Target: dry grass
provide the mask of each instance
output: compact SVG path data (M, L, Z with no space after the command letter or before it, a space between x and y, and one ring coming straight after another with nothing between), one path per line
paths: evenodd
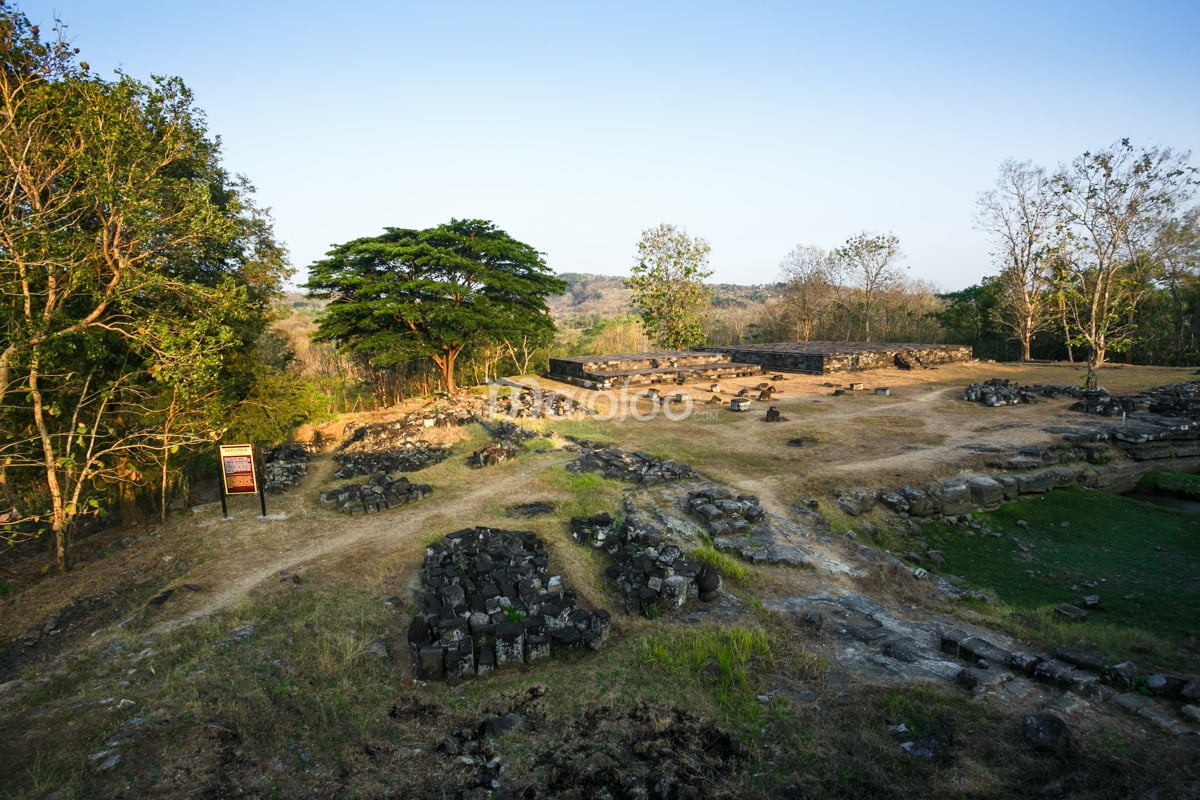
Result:
M539 732L522 731L496 745L515 775L532 773L531 755L584 713L602 707L617 713L647 701L719 720L751 746L743 793L747 797L1029 797L1071 774L1067 796L1121 797L1150 790L1169 797L1195 750L1103 714L1078 725L1074 761L1060 765L1019 745L1019 708L995 710L953 690L908 685L864 686L797 632L793 622L765 609L760 599L849 588L920 612L931 605L927 583L877 572L858 578L723 562L734 595L714 624L689 625L677 614L653 620L617 613L610 645L529 668L516 667L458 685L417 683L403 640L424 545L458 528L481 525L536 531L546 545L552 564L589 606L618 606L602 578L604 557L570 540L569 516L621 511L623 484L562 470L572 454L539 442L508 463L473 471L463 459L487 440L479 427L456 432L451 458L412 477L435 487L432 499L380 515L344 517L319 507L314 498L333 470L328 460L317 459L302 487L270 502L271 520L242 503L227 522L212 505L158 526L95 536L80 570L47 580L38 575L47 553L17 565L21 576L0 602L0 632L8 639L54 615L77 623L11 662L3 678L29 682L0 694L0 764L0 796L134 796L211 797L415 796L445 777L437 747L449 735L537 688L548 693L535 711ZM991 376L1046 383L1077 382L1079 367L975 365L918 373L884 372L863 376L868 385L890 385L891 398L859 393L833 399L823 379L789 376L776 402L788 420L777 425L761 422L762 407L748 414L718 411L681 422L540 421L537 426L679 459L784 513L791 502L820 494L834 530L861 527L862 518L841 518L823 495L829 488L950 473L973 463L959 443L1000 434L1018 440L1043 429L1054 404L985 411L956 399L962 386ZM890 726L901 723L925 734L950 731L953 744L946 758L922 761L904 752ZM1191 371L1119 367L1102 372L1102 384L1121 391L1189 379ZM514 521L506 507L544 499L558 504L554 514ZM126 757L122 767L101 773L87 756L114 747ZM412 704L431 709L425 717L389 716L390 708ZM175 592L161 607L147 601L167 588ZM374 640L386 642L391 657L373 655ZM113 747L105 740L132 732L133 739ZM804 448L783 447L793 436L805 439ZM695 558L723 558L700 547ZM1017 634L1014 620L997 623Z

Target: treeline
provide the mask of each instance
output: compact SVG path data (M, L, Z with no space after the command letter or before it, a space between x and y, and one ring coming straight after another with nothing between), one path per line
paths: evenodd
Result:
M133 515L146 500L161 514L186 487L190 468L223 437L279 439L310 411L310 389L287 365L290 355L262 332L268 327L271 301L287 271L285 254L273 237L270 219L254 203L252 186L227 172L185 85L176 78L158 78L146 83L121 74L109 81L93 75L58 31L46 38L18 11L0 0L0 317L0 543L11 545L52 533L58 567L70 567L73 534L83 519L107 510Z
M992 239L999 272L978 286L947 297L946 322L961 336L970 336L985 354L1009 340L1017 344L1017 358L1046 357L1086 360L1090 385L1095 385L1095 370L1115 353L1132 363L1195 364L1200 356L1195 330L1200 301L1200 210L1196 208L1197 173L1188 156L1163 147L1137 149L1126 139L1101 150L1087 153L1052 172L1030 162L1009 161L1002 165L994 188L979 197L977 226Z

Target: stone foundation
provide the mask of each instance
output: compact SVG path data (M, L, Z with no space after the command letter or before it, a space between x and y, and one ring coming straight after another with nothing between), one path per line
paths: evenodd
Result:
M943 364L968 362L974 358L971 348L963 345L931 345L898 343L808 342L782 342L763 344L713 347L703 348L708 352L724 354L737 361L760 365L763 369L819 375L874 369L896 368L907 369L934 367Z
M660 352L554 358L550 359L549 370L551 378L591 389L606 389L616 387L670 383L681 384L690 381L710 381L724 378L758 375L763 370L757 364L736 363L723 353L697 351L664 351Z

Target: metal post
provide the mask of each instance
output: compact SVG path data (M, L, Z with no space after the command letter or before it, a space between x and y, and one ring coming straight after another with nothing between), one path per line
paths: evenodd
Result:
M218 475L219 491L221 499L222 515L222 519L229 519L226 496L224 474L223 475L224 464L220 454L220 446L218 441L214 446L217 450Z

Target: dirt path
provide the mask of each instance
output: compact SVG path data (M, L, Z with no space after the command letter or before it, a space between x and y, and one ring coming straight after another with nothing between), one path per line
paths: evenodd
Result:
M176 594L178 601L171 599L171 617L158 622L149 633L160 634L229 608L256 587L285 571L292 573L308 565L355 550L360 558L367 549L383 554L400 550L415 550L429 534L429 523L439 517L451 514L466 524L489 504L501 499L519 503L531 469L514 465L498 477L494 471L471 487L435 487L434 496L400 512L347 516L315 507L315 495L337 466L328 454L314 459L303 482L272 501L266 520L246 510L222 521L219 507L205 506L198 526L211 529L224 524L236 529L227 547L217 556L194 568L180 582L203 586L203 592Z

